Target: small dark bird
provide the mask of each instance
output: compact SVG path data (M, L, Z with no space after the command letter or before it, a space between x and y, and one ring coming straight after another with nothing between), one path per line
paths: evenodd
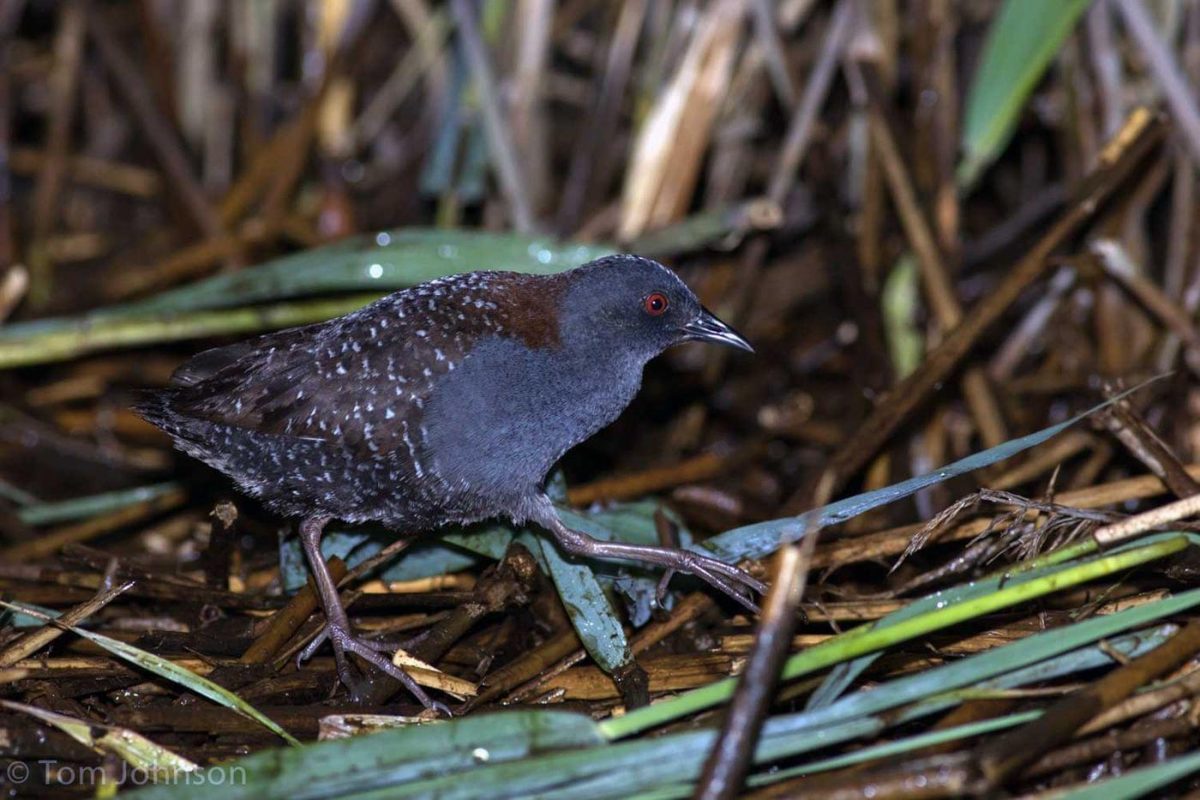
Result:
M449 524L464 524L497 517L541 525L568 554L649 563L696 576L752 608L750 590L762 593L764 586L735 566L689 551L596 540L564 525L544 491L546 476L562 454L615 420L639 390L644 364L670 346L695 339L753 350L741 336L706 310L676 274L654 260L617 254L550 277L484 270L443 278L392 294L341 318L270 334L198 354L175 371L170 386L149 396L136 411L172 436L178 448L230 476L240 489L280 514L301 517L299 532L322 599L341 680L352 688L357 684L345 654L351 652L400 680L428 707L432 702L411 678L380 653L382 645L355 637L318 545L327 521L376 522L408 536Z

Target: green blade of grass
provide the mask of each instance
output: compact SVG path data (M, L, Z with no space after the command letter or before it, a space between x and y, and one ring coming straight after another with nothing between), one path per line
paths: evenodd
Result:
M546 238L503 233L430 229L402 229L361 237L279 258L234 273L220 275L144 300L98 310L78 318L47 319L9 325L0 330L0 369L59 361L103 349L220 335L246 334L325 320L354 310L388 292L443 276L478 269L505 269L537 274L552 274L614 252L610 247L578 244L560 244ZM302 296L353 291L370 292L353 296L293 301Z
M220 768L227 777L236 768L243 780L236 784L150 789L137 798L303 798L433 796L444 798L534 796L567 790L575 800L591 797L620 797L694 778L716 732L699 730L608 745L590 719L557 711L525 711L481 716L314 745L298 750L261 752ZM1102 639L1123 656L1135 657L1156 647L1173 634L1175 625L1123 636L1118 634L1200 604L1200 589L1187 593L1049 631L915 675L901 678L841 700L835 708L773 718L766 726L758 760L777 759L880 733L887 726L901 724L950 707L978 688L1009 688L1054 679L1113 663L1110 648L1079 647ZM953 686L967 687L957 694L944 691ZM907 705L899 713L888 710Z
M1008 729L1038 719L1042 713L1039 709L1002 716L907 737L863 748L854 752L807 763L799 766L776 771L768 775L754 776L746 782L751 786L760 786L810 774L837 769L895 756L934 746Z
M1113 664L1112 646L1125 658L1135 658L1156 648L1178 632L1174 624L1115 638L1117 633L1200 606L1200 589L1031 636L927 671L900 678L843 699L831 708L774 717L766 723L755 761L764 763L826 748L855 739L876 737L888 728L943 711L979 694L1052 680ZM586 757L565 753L541 758L538 764L504 766L504 785L533 796L569 785L574 800L592 797L623 797L650 790L654 796L678 796L670 784L680 780L693 780L699 773L703 755L712 746L713 731L699 731L627 742L631 749L595 750ZM397 796L421 796L422 791L435 791L445 797L468 796L470 791L449 780L431 781L399 791ZM1040 566L1045 569L1061 562L1058 556L1046 556ZM1106 646L1078 647L1104 639ZM671 773L663 773L661 763L672 763ZM1066 552L1078 553L1078 548L1065 548Z
M377 575L385 581L407 581L460 571L478 563L477 555L496 560L502 559L515 532L507 525L491 524L444 534L435 540L416 542L405 549L402 555ZM586 519L595 521L598 527L587 529L594 535L637 544L657 544L654 516L659 507L655 501L638 501L630 503L617 503L599 510L582 512ZM331 529L322 535L321 547L324 557L339 556L351 568L395 541L396 533L380 528L357 528L353 530ZM307 563L298 539L294 536L285 536L280 543L280 568L284 591L291 593L303 586L307 579ZM641 574L630 577L623 568L620 583L602 562L592 562L602 583L612 583L625 588L633 581L642 580ZM690 535L681 525L680 538L685 544L690 542ZM568 514L580 513L561 504L559 509ZM657 582L651 577L645 580L652 590Z
M78 319L56 320L54 325L13 325L0 332L0 369L62 361L101 350L213 336L252 333L326 320L360 308L381 295L373 294L251 307L187 312L149 312L145 314L124 316L87 316Z
M1060 795L1060 800L1131 800L1149 795L1158 790L1200 771L1200 751L1188 754L1176 756L1165 762L1133 770L1121 776L1102 781Z
M1102 650L1078 652L1069 663L1055 664L1054 659L1075 648L1184 610L1200 605L1200 589L1192 591L1103 617L1098 617L1029 636L1004 646L975 654L954 662L887 682L876 687L851 694L824 708L804 711L787 717L788 729L818 731L840 723L879 715L910 703L927 702L934 698L939 708L946 706L941 700L960 700L993 690L1053 679L1068 670L1090 668L1112 661ZM1175 626L1166 626L1156 631L1131 637L1123 652L1133 658L1134 651L1150 650L1173 635Z
M567 560L544 534L526 531L519 537L538 558L552 578L580 640L589 654L606 673L613 674L628 667L632 660L632 653L620 618L603 588L603 584L612 584L614 574L624 569L611 562ZM601 511L580 513L561 504L557 506L558 513L567 526L603 541L617 540L636 543L656 543L653 518L654 503L623 504ZM652 593L656 582L647 578ZM626 583L642 579L627 578Z
M752 775L746 779L746 787L759 787L791 779L893 757L922 749L1004 730L1038 719L1043 712L1037 710L1030 710L910 736L879 744L862 748L853 752L779 770ZM692 783L682 783L675 786L638 794L640 800L671 800L692 797Z
M122 508L153 500L181 488L181 484L174 482L160 483L81 497L55 502L37 503L19 509L16 513L21 522L27 525L38 526L61 523L113 512Z
M213 769L214 774L230 775L237 768L239 780L150 787L130 796L141 800L311 800L342 797L433 776L460 773L471 775L483 765L498 763L564 748L583 748L604 743L591 720L583 715L551 710L535 710L483 714L408 728L388 730L366 736L322 742L297 749L264 751Z
M299 746L300 742L276 723L227 689L166 659L115 639L75 626L64 626L71 632L94 643L113 655L226 707L262 725L293 746ZM23 605L0 600L0 607L23 613L41 619L45 622L54 622L54 618Z
M10 626L14 628L43 627L48 619L55 619L61 616L61 612L56 610L34 604L22 604L22 608L26 608L32 611L28 614L10 608L0 607L0 625Z
M873 628L888 627L947 603L961 603L994 591L1017 576L1089 555L1097 551L1099 546L1090 538L1003 570L999 573L964 585L956 586L916 600L874 622L866 624ZM834 667L826 678L810 697L806 705L810 711L832 704L878 657L880 653L872 653Z
M1111 634L1200 605L1200 589L1188 593L1041 634L923 673L892 681L867 692L872 701L841 714L809 713L776 716L767 721L755 757L756 763L767 763L834 746L851 740L877 736L882 731L949 708L976 691L969 672L976 670L981 674L1027 665L984 682L985 687L1010 688L1060 677L1113 664L1113 655L1097 645L1064 654L1081 643L1105 639L1124 656L1133 657L1149 652L1177 632L1177 626L1163 625L1156 630L1110 639ZM555 797L567 792L575 800L630 797L645 792L675 796L680 781L694 781L717 733L704 729L627 741L579 751L568 751L482 768L475 773L433 778L353 797L358 800L388 797L437 797L441 800L456 798ZM942 675L971 687L958 693L938 693ZM925 698L897 712L879 713L914 701L913 679L923 679ZM1054 653L1063 654L1045 661L1032 662ZM858 713L869 707L879 709L868 715Z
M629 665L632 655L623 627L597 577L592 564L566 560L551 542L546 541L543 533L524 531L516 537L530 551L541 567L551 578L568 614L570 620L585 648L601 668L610 674ZM487 529L480 532L447 535L446 540L491 558L502 558L514 534L506 529Z
M21 703L0 700L0 707L32 716L58 729L85 746L102 753L114 753L135 769L144 772L147 776L178 777L180 773L193 772L200 768L197 764L161 746L129 729L98 724L89 720L83 720Z
M891 627L877 628L864 626L834 637L789 658L783 668L783 679L790 680L978 616L1006 608L1072 586L1171 555L1187 547L1189 543L1187 537L1177 536L1166 540L1057 570L1047 575L1035 575L1022 582L960 604L947 604ZM619 739L720 704L731 696L735 685L734 679L726 679L618 718L609 719L600 724L602 732L611 739Z
M998 462L1044 442L1082 420L1146 386L1146 382L1060 423L973 454L924 475L917 476L883 488L842 499L800 516L777 519L736 528L709 539L693 548L732 563L748 558L761 558L771 553L784 542L797 540L804 535L811 518L814 527L826 527L844 522L866 512L904 498L949 479Z
M992 22L965 103L962 138L963 159L958 170L958 182L961 187L970 187L984 170L1003 150L1009 140L1029 97L1090 0L1005 0Z
M459 572L479 563L480 559L462 547L449 544L431 538L419 540L406 547L400 556L377 572L378 579L387 582L402 582ZM398 538L394 532L381 529L359 530L335 530L324 532L321 538L321 551L326 560L335 556L341 558L350 568L375 555ZM280 576L283 589L290 594L304 586L308 577L308 566L298 536L282 536L279 545Z
M918 324L918 312L921 306L917 260L909 253L898 259L885 280L881 300L885 336L896 379L903 379L918 367L923 358L925 337Z
M632 657L621 621L602 586L617 584L616 574L625 570L607 562L581 562L565 560L543 533L529 531L521 534L523 542L552 578L582 643L601 668L610 674L627 666ZM656 506L653 502L618 504L600 511L580 512L559 504L557 509L565 524L601 540L615 540L645 544L656 542L653 516ZM513 533L501 528L489 528L478 532L446 535L447 541L492 558L502 558ZM639 574L629 575L621 574L620 589L630 595L637 595L640 581L643 594L653 593L656 582ZM681 531L681 540L690 538L686 531Z
M535 274L553 274L614 252L610 247L556 242L549 238L483 231L419 228L406 228L359 236L271 260L231 273L218 275L147 299L99 310L93 316L125 316L152 313L207 310L335 292L367 291L379 294L453 274L480 269L511 270ZM55 321L39 321L11 326L0 334L0 339L21 335L22 329L42 329Z

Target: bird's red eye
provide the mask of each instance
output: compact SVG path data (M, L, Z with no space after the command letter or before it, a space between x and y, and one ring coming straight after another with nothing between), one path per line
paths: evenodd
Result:
M664 313L667 309L669 305L668 299L662 292L655 292L648 295L644 300L644 308L647 313L653 316L658 316Z

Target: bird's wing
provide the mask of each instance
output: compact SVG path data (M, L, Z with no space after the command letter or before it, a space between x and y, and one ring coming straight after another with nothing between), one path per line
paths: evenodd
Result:
M351 314L322 324L284 331L200 354L178 369L171 404L174 412L248 429L340 444L370 458L405 446L411 451L420 436L424 408L440 378L461 364L477 341L492 335L520 336L533 345L553 345L558 328L529 313L530 303L557 285L553 279L500 272L478 272L453 276L394 293Z
M212 378L225 369L241 362L247 364L254 359L257 352L271 349L287 349L315 334L321 325L312 325L275 332L251 339L203 351L194 355L178 367L171 376L170 382L172 386L194 386Z

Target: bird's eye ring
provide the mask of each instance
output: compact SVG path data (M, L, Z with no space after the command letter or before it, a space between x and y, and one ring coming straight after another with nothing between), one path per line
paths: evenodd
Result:
M645 312L652 316L660 316L669 308L669 301L666 295L660 292L653 292L645 297L643 303Z

